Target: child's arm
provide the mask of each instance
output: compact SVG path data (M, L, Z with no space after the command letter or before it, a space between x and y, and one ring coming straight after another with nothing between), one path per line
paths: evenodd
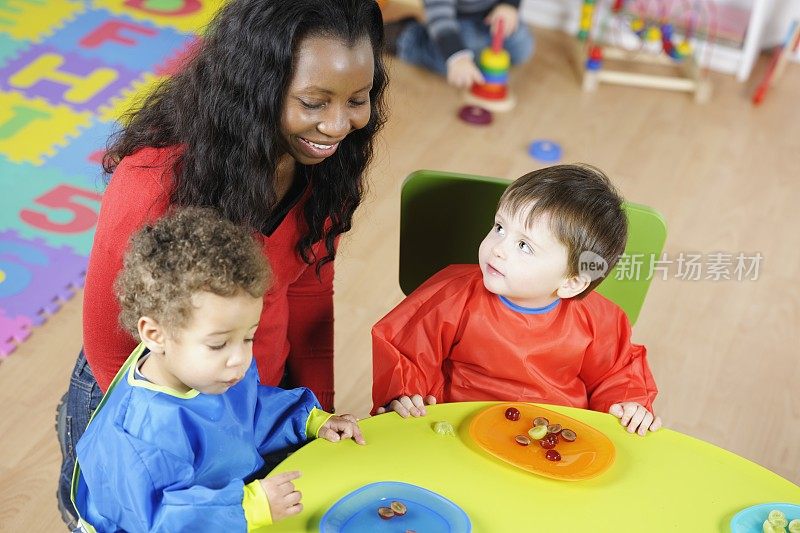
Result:
M416 395L432 397L441 402L444 386L443 363L461 334L459 328L469 290L462 283L458 271L452 267L438 273L423 284L376 324L372 330L373 352L373 414L379 413L379 409L388 407L392 401Z
M475 82L482 83L484 79L474 60L473 53L465 44L462 38L457 17L456 0L425 0L424 5L428 33L446 62L447 76L448 83L460 88L468 88Z
M275 451L288 448L318 437L335 442L344 439L354 438L360 445L364 443L357 421L352 415L333 415L322 410L313 392L303 387L287 390L275 387L261 385L258 381L256 366L252 364L245 379L250 381L244 385L255 385L256 403L253 415L254 435L259 452L263 455Z
M397 315L404 315L407 307L405 300L372 328L373 352L373 414L385 412L386 408L400 412L395 402L401 402L411 408L409 397L417 395L436 396L442 394L444 383L442 366L445 355L449 353L455 330L445 327L443 332L425 316L413 316L408 320L398 320Z
M448 59L454 54L466 49L461 36L457 19L456 0L424 0L424 6L427 31L441 53L444 59Z
M646 347L631 343L631 327L626 315L620 308L604 299L596 298L590 302L587 296L587 305L596 306L592 315L595 336L585 355L580 377L586 385L590 409L602 412L620 413L618 407L623 408L619 416L624 424L632 431L640 429L649 412L652 417L652 405L657 393L657 388L646 358ZM660 419L653 417L649 428L655 430L660 426ZM634 404L642 407L642 411L629 405ZM640 423L631 428L634 420Z
M245 496L243 506L248 523L262 526L302 512L301 493L295 489L293 481L301 476L299 471L290 471L257 480L245 486ZM313 406L304 430L311 436L323 438L332 442L337 442L351 438L361 445L366 444L355 417L347 414L341 416L331 415Z
M254 435L258 451L262 455L289 448L317 437L320 430L333 415L322 410L313 392L306 388L285 389L257 384L257 400L253 420ZM254 366L247 372L256 372Z

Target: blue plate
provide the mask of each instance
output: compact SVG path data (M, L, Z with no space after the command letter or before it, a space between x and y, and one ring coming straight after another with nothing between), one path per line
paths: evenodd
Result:
M410 484L399 482L378 482L361 487L342 498L327 511L320 521L320 533L401 532L411 530L420 533L467 533L471 531L471 522L462 509L449 500L429 490ZM393 500L403 503L407 508L407 514L383 520L377 513L379 507L388 507Z
M800 505L788 503L765 503L746 508L738 512L732 519L730 524L732 533L762 533L762 526L770 511L775 510L782 511L786 516L787 522L796 519L800 519Z

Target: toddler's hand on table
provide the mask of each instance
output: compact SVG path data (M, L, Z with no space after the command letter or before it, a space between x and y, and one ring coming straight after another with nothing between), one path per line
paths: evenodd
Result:
M264 478L259 480L264 490L267 497L273 522L295 515L301 512L303 508L302 504L300 503L302 496L300 492L296 491L292 481L300 477L300 471L291 471Z
M342 440L353 439L357 443L362 445L366 443L359 426L357 420L352 414L340 415L332 415L321 428L318 433L318 437L333 442L338 442Z
M431 395L424 397L418 394L411 396L402 396L397 399L392 401L387 408L383 407L378 408L377 414L381 414L390 411L396 411L401 417L406 418L410 415L414 417L425 416L426 412L425 405L432 405L436 404L436 398Z
M639 435L644 436L648 430L655 431L661 427L662 423L661 418L654 415L639 403L633 402L622 402L611 405L608 412L614 416L620 419L621 424L626 427L629 433L638 432Z

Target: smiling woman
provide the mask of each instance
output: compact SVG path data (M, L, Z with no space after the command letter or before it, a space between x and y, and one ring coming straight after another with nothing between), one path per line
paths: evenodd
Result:
M370 91L373 85L374 64L372 47L368 39L364 38L351 45L343 42L332 42L328 37L308 37L302 41L295 55L295 73L290 84L282 119L282 129L287 138L290 153L296 162L307 165L316 164L335 153L340 144L351 131L360 129L368 124L370 117Z
M104 195L86 280L84 299L83 350L78 359L57 418L63 460L59 492L62 514L69 522L72 512L68 497L74 459L74 448L101 396L137 342L118 323L119 310L112 288L131 234L176 206L210 206L230 221L252 228L272 266L275 281L264 299L261 325L253 342L260 380L267 385L308 386L328 411L333 409L333 264L339 235L350 229L354 212L361 202L366 168L371 160L375 135L386 120L383 99L387 78L382 58L383 30L380 11L374 0L232 0L222 9L182 71L164 83L123 121L125 125L111 140L103 165L111 178Z

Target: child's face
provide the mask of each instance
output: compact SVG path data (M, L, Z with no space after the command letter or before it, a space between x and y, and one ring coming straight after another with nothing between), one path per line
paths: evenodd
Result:
M487 291L506 297L515 304L526 307L543 307L553 302L559 295L559 290L567 281L568 249L556 239L549 227L549 217L545 214L537 218L531 228L525 225L525 211L514 216L502 210L496 214L494 225L482 242L479 249L479 262L483 275L483 281Z
M263 303L262 298L254 298L242 290L236 296L226 297L207 292L200 292L193 295L192 302L194 310L188 324L174 335L164 333L164 355L156 358L160 365L157 370L160 383L182 392L194 389L207 394L221 394L240 380L250 366L253 355L253 338L258 325Z
M372 46L368 39L361 39L351 47L337 39L321 37L309 37L301 41L296 53L294 74L287 92L282 119L282 132L290 155L298 162L305 165L318 164L335 153L341 141L351 132L367 125L371 115L370 96L374 75L374 59Z

